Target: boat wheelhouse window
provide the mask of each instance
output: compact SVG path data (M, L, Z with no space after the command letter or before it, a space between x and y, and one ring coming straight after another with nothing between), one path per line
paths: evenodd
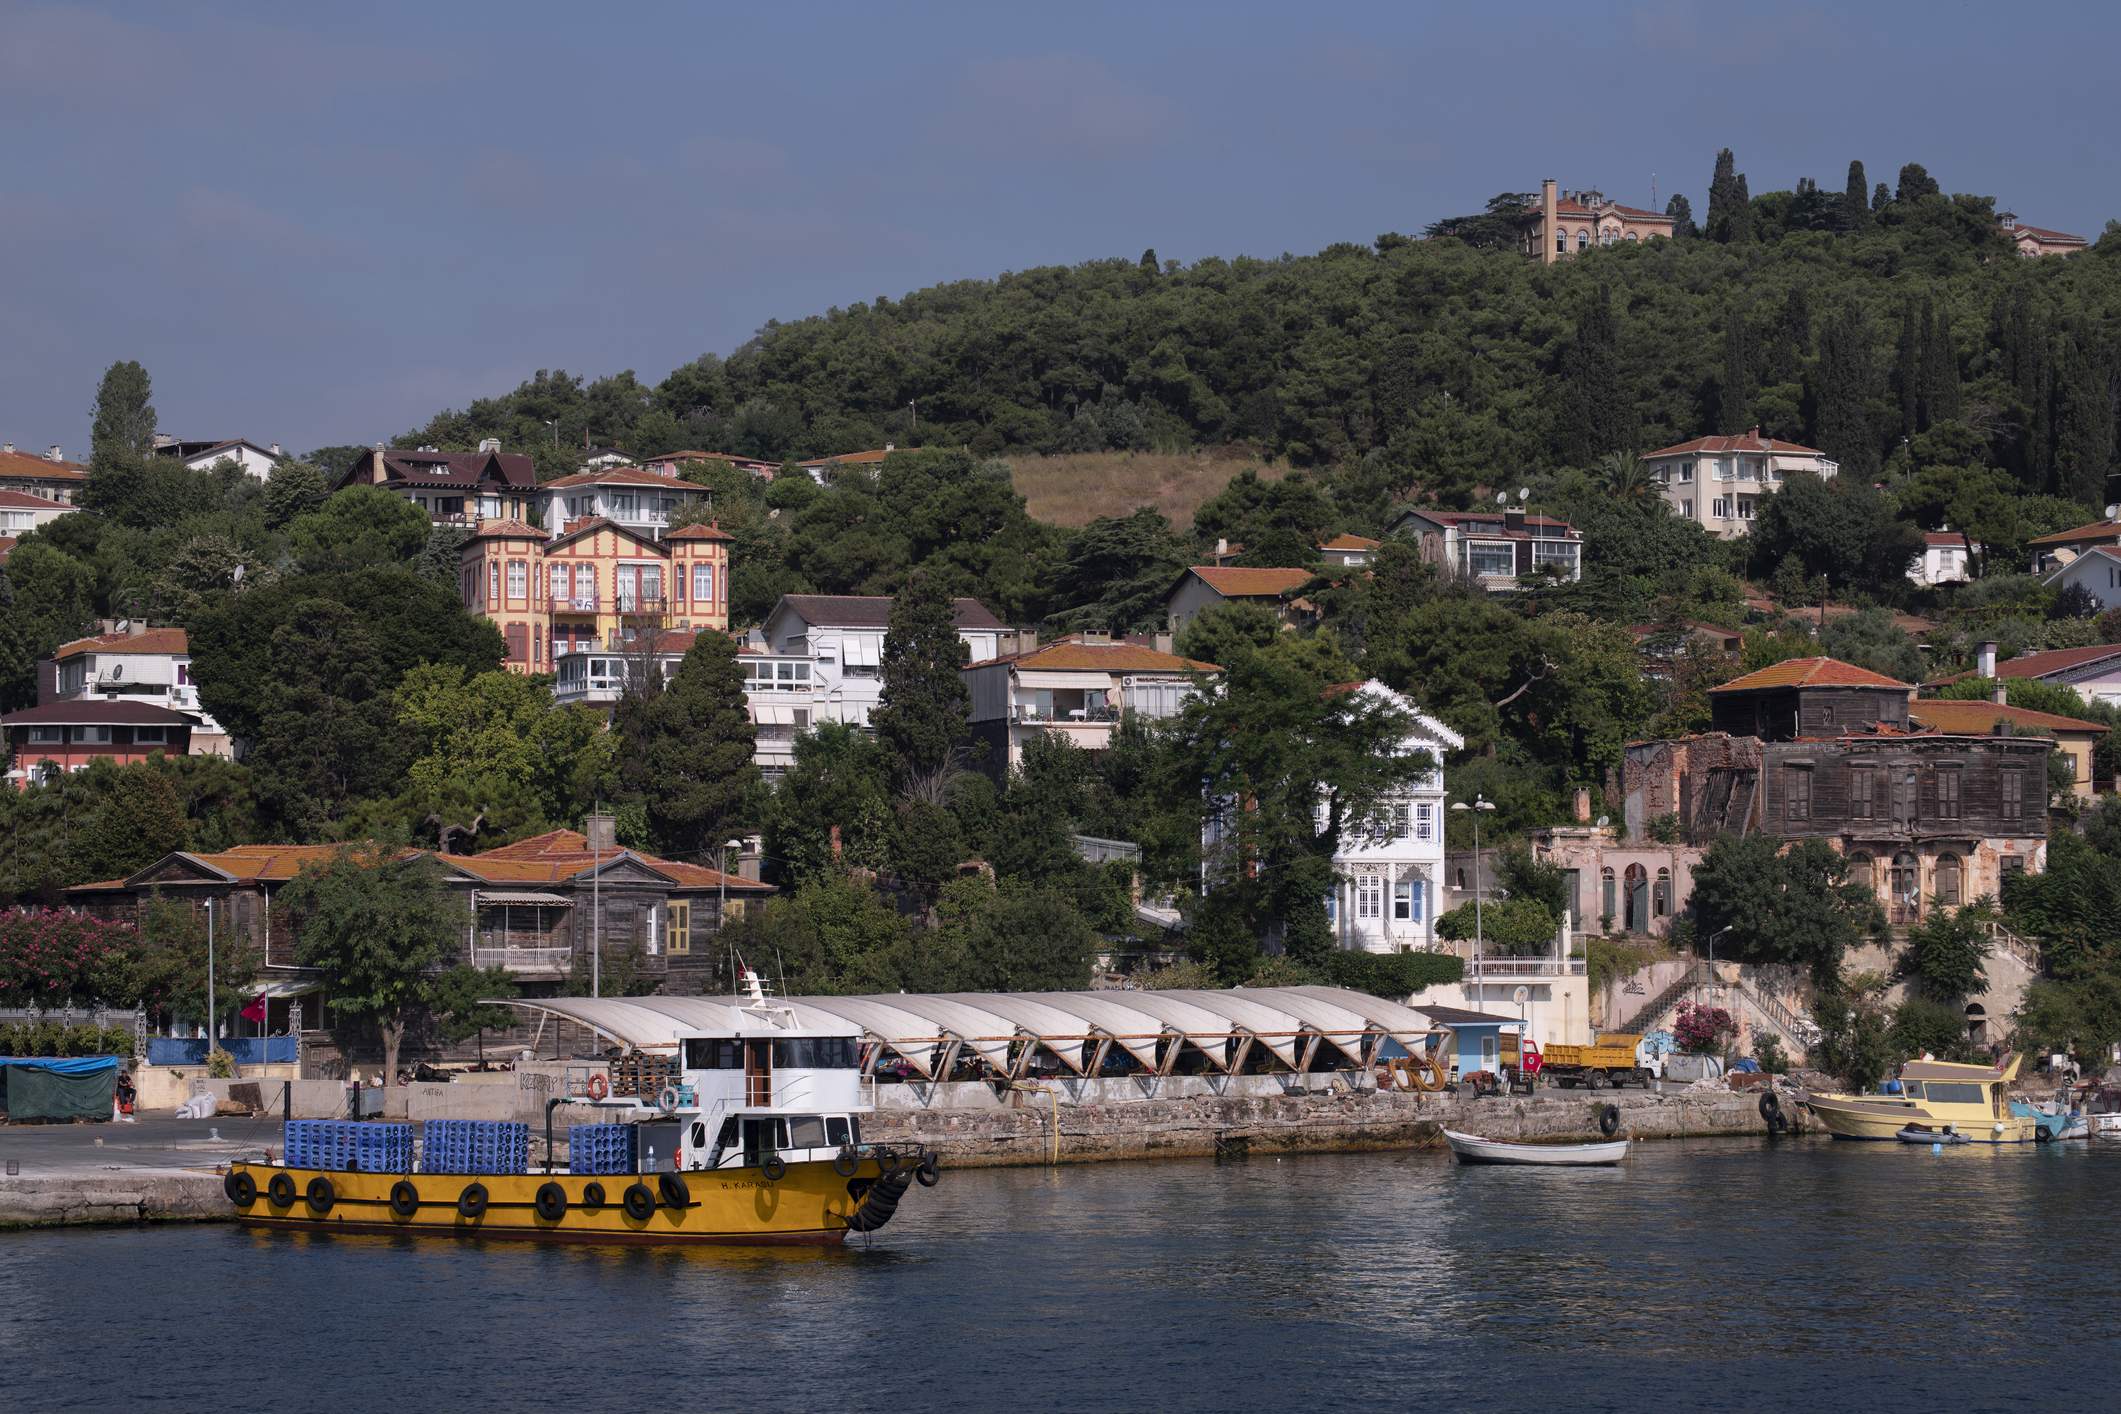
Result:
M827 1141L823 1118L815 1116L795 1117L789 1121L790 1147L797 1149L812 1149L824 1147Z
M693 1148L706 1148L706 1128L704 1122L694 1122L691 1127L690 1144Z
M1959 1104L1980 1104L1985 1102L1984 1087L1977 1083L1942 1082L1932 1081L1925 1085L1925 1097L1929 1102Z
M686 1069L743 1069L743 1053L741 1041L733 1038L697 1038L684 1041L684 1061Z
M776 1069L856 1069L859 1065L858 1043L853 1037L819 1037L778 1040L774 1042L773 1063Z
M745 1118L742 1122L743 1160L747 1165L758 1164L766 1154L776 1149L773 1120Z
M848 1120L844 1117L834 1116L826 1119L827 1143L835 1147L844 1147L850 1143Z

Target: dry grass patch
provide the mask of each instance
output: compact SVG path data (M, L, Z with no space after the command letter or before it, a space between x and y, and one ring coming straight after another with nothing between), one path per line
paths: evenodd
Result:
M1190 526L1196 507L1219 492L1240 471L1255 467L1264 479L1278 479L1289 470L1283 464L1264 462L1240 448L1173 454L1117 452L1044 456L1024 455L1009 458L1015 489L1024 496L1032 517L1071 528L1103 515L1124 515L1141 506L1154 507L1182 531Z

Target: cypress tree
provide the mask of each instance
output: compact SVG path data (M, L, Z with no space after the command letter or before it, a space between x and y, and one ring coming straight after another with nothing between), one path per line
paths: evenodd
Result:
M2072 336L2062 340L2060 365L2057 376L2058 408L2053 492L2086 505L2101 505L2113 467L2116 435L2111 363L2105 351Z
M1750 332L1743 311L1734 305L1726 312L1723 369L1719 382L1718 430L1725 434L1741 433L1750 426L1751 409L1757 393L1756 367Z
M959 747L968 732L969 696L960 672L965 649L953 622L951 601L934 575L916 570L895 598L889 618L882 662L883 688L872 724L892 766L894 786L911 797L938 805Z
M1921 339L1919 317L1911 300L1904 304L1900 332L1896 342L1892 384L1900 407L1900 437L1909 439L1919 431L1921 392Z
M1909 163L1900 168L1896 200L1903 202L1910 202L1929 196L1941 195L1941 188L1920 163Z
M1816 435L1820 449L1839 463L1843 475L1867 480L1879 470L1880 456L1869 404L1877 384L1870 326L1860 307L1851 302L1825 324L1821 336L1814 402Z
M1768 366L1770 381L1780 383L1801 381L1813 351L1810 307L1806 284L1798 283L1789 288L1779 315Z
M2049 490L2053 469L2053 409L2055 381L2051 349L2052 336L2044 315L2034 308L2028 287L2021 284L1997 302L1992 314L1991 343L1997 348L2002 373L2013 394L2019 415L2017 432L2005 446L2003 461L2029 491Z
M1959 419L1963 411L1957 355L1951 331L1949 306L1945 305L1931 321L1926 305L1925 321L1923 394L1925 411L1925 427Z
M1692 218L1690 201L1682 194L1674 193L1667 205L1666 214L1673 222L1673 239L1688 239L1698 234Z
M1709 193L1709 207L1704 232L1709 239L1724 243L1740 243L1752 239L1752 213L1744 176L1736 171L1734 154L1729 148L1719 150Z
M1607 452L1632 449L1635 427L1631 401L1624 396L1620 367L1618 327L1611 308L1610 287L1602 284L1579 321L1563 360L1564 391L1562 441L1565 454L1577 464L1586 466Z
M1849 165L1846 187L1841 207L1841 229L1846 232L1859 231L1871 225L1872 215L1867 204L1869 189L1863 164L1860 160L1853 160Z
M734 641L721 632L701 631L663 691L631 691L615 715L621 741L620 782L644 803L651 832L663 848L675 854L700 855L734 834L756 827L763 785L753 759L755 733L747 709L744 671L737 658Z
M157 415L150 401L151 381L142 364L130 360L113 363L102 377L94 403L88 476L80 494L80 504L89 510L115 517L131 510L135 515L153 515L145 491L151 469L152 441L157 428Z
M1883 213L1890 204L1892 198L1887 184L1881 181L1875 185L1871 202L1871 211L1874 218Z

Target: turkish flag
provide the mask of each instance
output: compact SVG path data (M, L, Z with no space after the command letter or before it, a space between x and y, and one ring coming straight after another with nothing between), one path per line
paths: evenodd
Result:
M265 1019L267 1005L265 993L261 991L249 1004L242 1008L240 1014L243 1019L255 1022L261 1022Z

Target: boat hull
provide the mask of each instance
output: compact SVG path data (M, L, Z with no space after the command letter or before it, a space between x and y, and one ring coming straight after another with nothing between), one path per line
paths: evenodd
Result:
M1941 1131L1948 1125L1968 1143L2009 1144L2036 1142L2038 1123L2023 1116L2011 1115L1998 1119L1986 1115L1964 1120L1941 1118L1916 1102L1891 1099L1845 1096L1811 1096L1804 1101L1805 1108L1833 1138L1852 1141L1901 1142L1902 1130L1923 1127Z
M481 1175L365 1173L281 1167L252 1163L231 1164L230 1175L247 1174L257 1191L249 1203L235 1203L239 1221L251 1226L324 1232L397 1234L580 1243L736 1245L829 1245L843 1243L860 1202L855 1193L878 1181L880 1169L875 1160L864 1160L851 1177L842 1177L828 1162L791 1164L778 1182L766 1179L757 1168L685 1172L686 1202L674 1207L658 1194L658 1175L495 1174ZM547 1183L558 1185L566 1199L565 1209L550 1219L538 1211L536 1193ZM622 1197L637 1182L656 1197L652 1208L642 1216L627 1213ZM466 1189L475 1184L485 1188L488 1202L477 1215L467 1215L458 1207ZM409 1214L392 1206L392 1190L400 1181L413 1185L418 1197ZM332 1201L321 1211L307 1199L311 1183L319 1177L329 1182ZM269 1185L280 1174L293 1181L293 1202L275 1202ZM590 1208L585 1190L593 1183L603 1188L603 1203Z
M1461 1164L1557 1167L1611 1166L1620 1163L1628 1153L1629 1141L1624 1139L1588 1144L1522 1144L1489 1140L1444 1129L1444 1136Z

